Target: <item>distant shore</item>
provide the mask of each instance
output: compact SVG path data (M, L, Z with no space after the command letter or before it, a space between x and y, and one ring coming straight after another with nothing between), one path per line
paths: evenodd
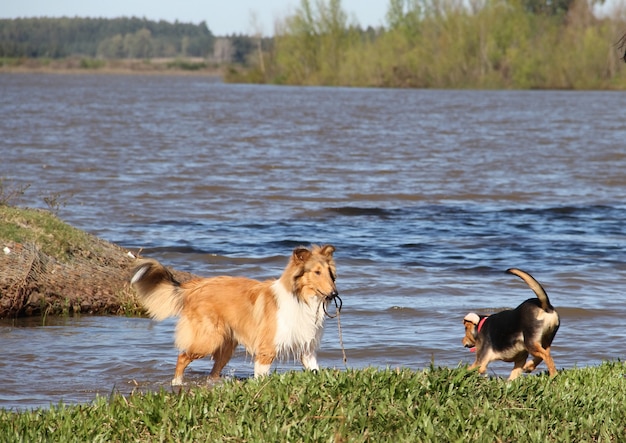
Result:
M219 77L223 76L224 67L200 58L165 58L143 59L99 59L84 57L73 57L64 59L20 58L0 58L0 73L45 73L68 74L135 74L190 75Z

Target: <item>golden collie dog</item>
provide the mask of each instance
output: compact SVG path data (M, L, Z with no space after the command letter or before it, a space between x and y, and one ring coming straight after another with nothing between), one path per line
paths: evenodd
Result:
M199 278L180 284L173 276L171 272L154 259L143 259L134 268L131 284L136 290L142 303L153 319L160 320L174 316L179 316L175 334L175 345L180 350L172 385L182 385L184 369L193 361L210 355L215 362L208 378L217 379L240 343L254 358L254 377L268 374L274 359L291 355L300 359L306 369L318 371L316 352L321 340L326 309L329 302L338 297L335 281L336 269L332 253L336 250L332 245L314 246L310 248L300 247L295 248L283 273L277 280L259 281L242 277L221 276L210 278Z

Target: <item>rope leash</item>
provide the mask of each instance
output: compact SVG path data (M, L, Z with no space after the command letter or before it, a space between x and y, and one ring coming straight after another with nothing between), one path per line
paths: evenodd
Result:
M332 300L334 302L336 309L336 313L335 315L331 315L328 311L326 305L326 303L323 304L323 308L324 312L327 317L332 318L338 317L340 312L342 308L342 300L338 295L335 295L328 297L328 300ZM339 300L339 304L338 302L337 300Z
M337 318L338 330L339 340L342 353L343 357L343 361L347 369L347 358L344 347L342 335L342 331L340 319L340 313L343 305L342 300L337 294L331 298L335 305L336 311L334 315L332 315L327 311L326 304L323 305L324 312L327 317L332 318Z

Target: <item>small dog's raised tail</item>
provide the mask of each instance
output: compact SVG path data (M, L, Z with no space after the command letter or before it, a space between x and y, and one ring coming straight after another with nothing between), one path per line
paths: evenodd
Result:
M182 290L179 283L170 271L157 261L153 259L142 259L135 267L133 271L133 276L130 282L137 292L141 303L147 310L150 316L156 320L160 321L166 318L179 315L183 306Z
M542 309L549 312L553 310L553 308L550 302L547 294L541 284L534 279L531 275L526 272L519 269L514 268L506 269L506 272L517 276L521 278L533 291L537 297L540 301Z

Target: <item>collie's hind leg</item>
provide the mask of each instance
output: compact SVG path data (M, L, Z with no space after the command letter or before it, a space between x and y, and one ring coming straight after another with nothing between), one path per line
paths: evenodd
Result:
M184 371L189 364L195 359L199 357L189 355L188 353L183 351L179 354L176 366L174 378L171 382L172 386L179 386L183 384L183 375Z
M175 376L172 382L173 386L182 384L183 377L183 373L186 367L194 360L218 353L221 347L224 346L226 336L223 329L218 328L215 321L208 317L202 317L200 320L196 319L191 320L184 314L180 319L176 327L175 340L176 347L181 350L176 367Z
M208 379L218 379L222 370L231 358L238 343L234 341L225 341L221 347L213 354L214 364Z

